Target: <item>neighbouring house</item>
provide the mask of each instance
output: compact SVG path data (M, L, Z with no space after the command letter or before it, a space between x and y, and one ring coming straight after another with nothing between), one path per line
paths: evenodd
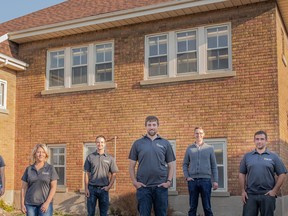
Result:
M22 175L29 162L32 147L38 143L46 143L50 151L50 163L54 164L60 177L54 206L59 210L81 215L85 213L85 201L83 191L83 163L88 153L95 150L95 135L103 134L110 139L107 145L108 152L115 156L120 170L111 195L120 197L135 190L130 181L128 169L128 154L133 141L145 133L144 120L147 115L157 115L160 120L160 134L169 140L176 154L177 166L169 197L169 204L174 210L185 214L188 209L188 196L186 183L182 171L182 162L186 148L193 140L193 128L201 125L206 131L205 141L215 147L220 178L219 189L213 193L212 203L215 214L220 216L241 215L242 206L238 181L239 164L243 154L254 148L253 135L259 128L267 131L269 139L269 149L278 153L287 167L288 163L288 42L287 32L288 24L288 0L104 0L69 0L62 3L1 24L0 29L0 153L7 162L7 192L3 199L18 206ZM287 180L278 195L276 215L283 216L288 213L288 185Z

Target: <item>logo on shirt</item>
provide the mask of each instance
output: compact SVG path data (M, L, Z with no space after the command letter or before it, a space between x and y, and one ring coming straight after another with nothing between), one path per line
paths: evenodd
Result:
M273 160L270 158L264 158L264 160L271 161Z
M155 145L161 148L165 148L163 146L158 143Z
M109 160L104 160L102 161L109 164L110 163Z
M49 172L44 172L43 170L42 174L45 175L49 175Z

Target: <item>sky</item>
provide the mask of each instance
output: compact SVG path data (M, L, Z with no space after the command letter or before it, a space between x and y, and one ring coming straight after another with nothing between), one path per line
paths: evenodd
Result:
M0 23L2 23L27 14L40 10L65 1L66 0L0 0L1 1L0 12Z

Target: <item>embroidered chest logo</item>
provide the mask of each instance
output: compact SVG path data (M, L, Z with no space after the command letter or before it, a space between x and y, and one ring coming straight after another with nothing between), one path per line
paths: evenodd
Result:
M45 175L49 175L49 172L44 172L43 170L42 174Z
M158 143L155 145L161 148L164 148L164 146L163 146Z
M104 160L102 161L109 164L110 163L109 160Z
M264 158L264 160L271 161L273 160L270 158Z

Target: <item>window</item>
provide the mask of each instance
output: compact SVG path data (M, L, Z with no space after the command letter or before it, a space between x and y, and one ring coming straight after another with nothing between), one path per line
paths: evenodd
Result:
M58 51L50 52L49 58L50 62L49 71L49 87L59 87L64 86L64 50L60 50L62 51Z
M165 75L167 75L168 64L167 63L167 50L168 52L167 45L167 35L163 35L159 36L156 36L148 37L149 51L149 61L148 59L149 65L149 77Z
M144 79L147 80L152 79L180 77L192 75L201 75L210 74L213 72L218 72L220 73L230 71L232 70L231 61L232 63L231 46L230 39L231 35L230 30L230 23L217 26L201 27L180 31L171 31L164 34L154 35L147 35L145 41L145 72Z
M169 191L176 191L176 164L175 166L175 170L172 181L171 188L170 186ZM172 147L173 151L176 157L176 141L174 140L169 140L170 143Z
M89 44L83 47L67 47L63 49L59 50L52 50L48 51L47 68L47 77L48 77L46 87L48 89L71 88L79 86L91 86L99 84L106 82L113 82L114 78L114 56L113 52L114 50L114 46L112 42L105 42L107 43L95 44Z
M87 84L87 57L88 51L87 47L82 47L84 48L78 48L72 49L72 85L79 84L83 84L83 83Z
M113 44L110 43L106 44L96 45L96 56L95 75L95 82L99 82L112 81L113 69L112 64L113 66L112 59L112 45Z
M219 179L218 186L219 187L217 191L223 191L227 192L228 188L227 187L227 143L226 139L222 139L221 138L217 139L205 139L204 142L208 144L213 146L215 152L218 170Z
M0 109L6 109L7 91L7 81L1 80L0 78Z
M220 26L222 27L218 27L208 28L206 29L207 41L207 69L210 70L228 69L229 67L229 57L228 50L229 52L228 41L228 27L226 26Z
M59 177L58 182L58 186L65 186L66 184L66 149L65 145L56 145L58 146L52 145L48 145L49 150L50 152L49 163L54 166L57 172Z
M197 32L195 31L186 31L188 32L183 32L177 33L177 73L179 74L184 73L197 72L197 49L196 36Z
M83 161L85 162L86 159L88 155L96 151L97 148L95 143L85 143L84 146L84 156Z

